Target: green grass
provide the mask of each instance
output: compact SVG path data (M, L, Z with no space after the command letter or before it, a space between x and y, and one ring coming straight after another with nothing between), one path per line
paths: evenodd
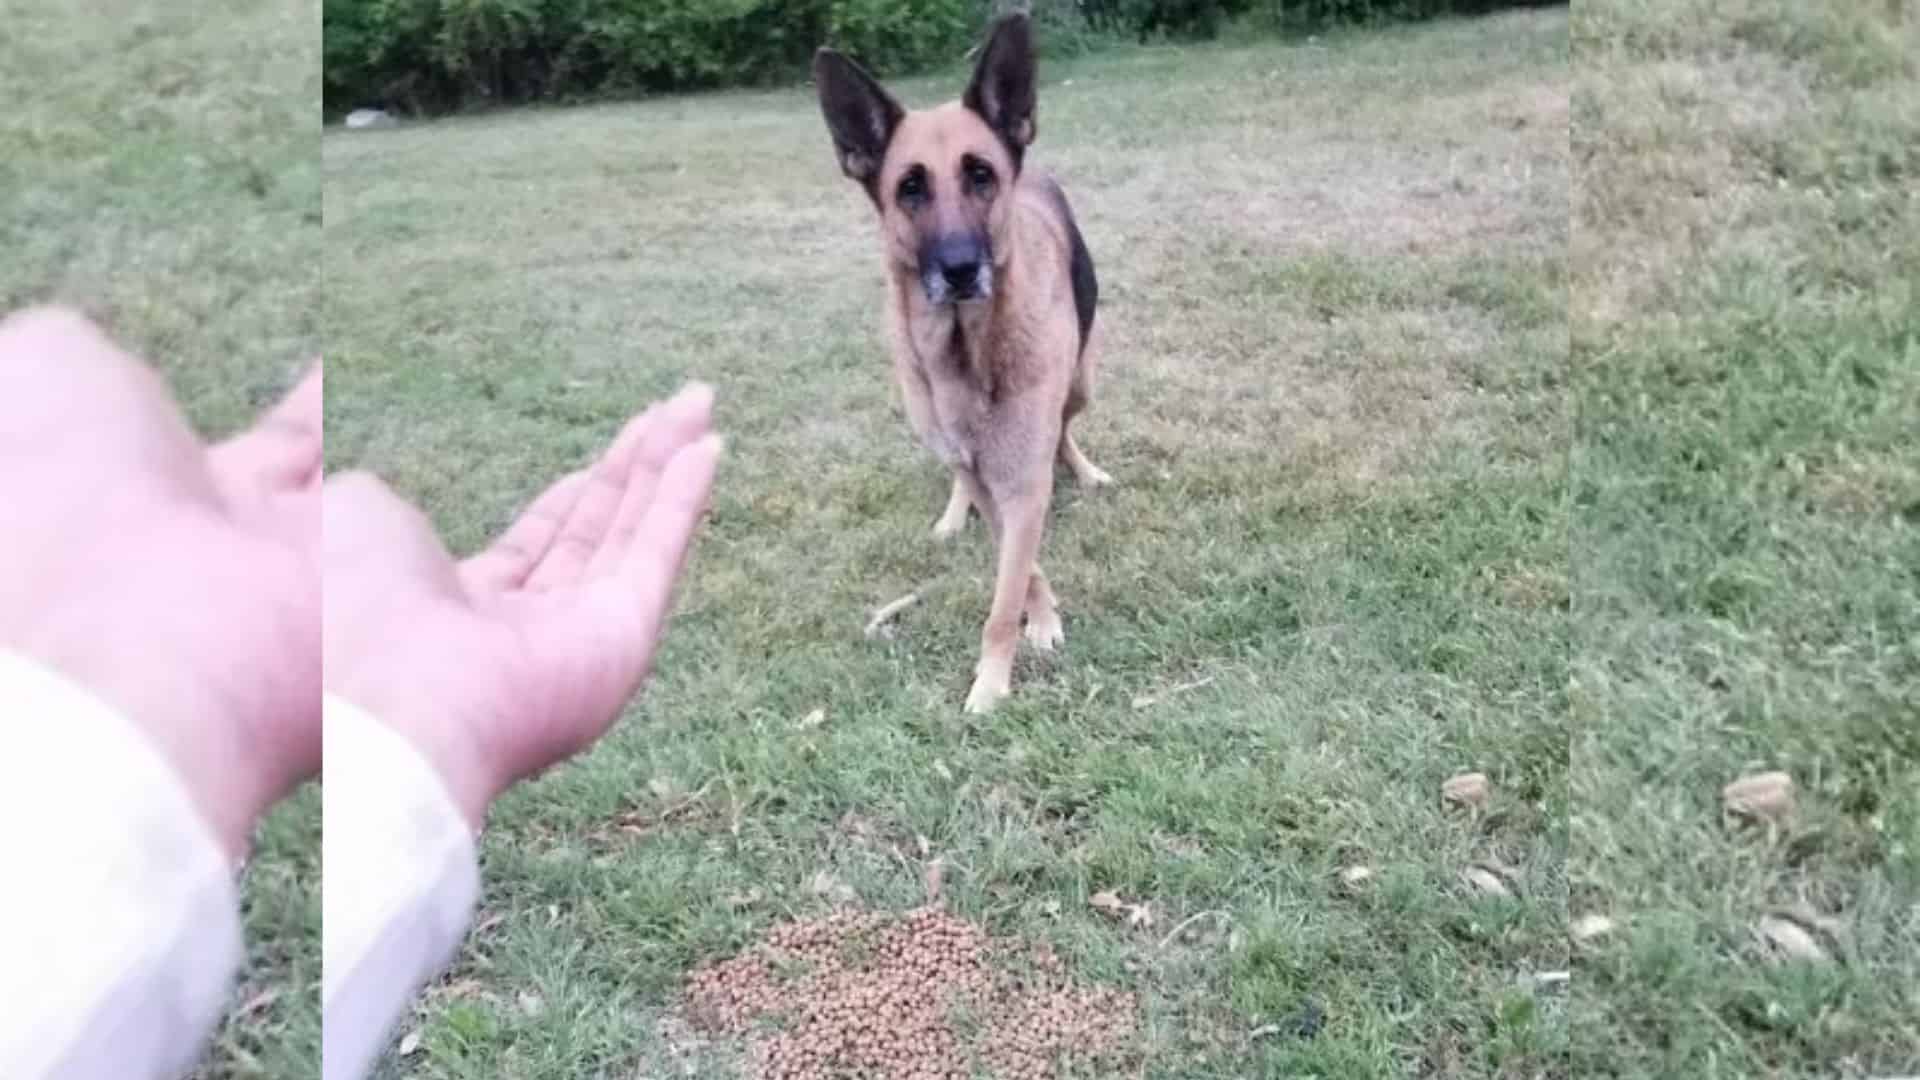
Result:
M988 592L990 557L978 524L950 548L927 538L946 481L906 432L880 342L878 242L865 198L838 176L810 91L731 93L562 110L520 110L324 139L330 463L375 468L423 503L457 550L479 545L549 478L601 444L633 409L693 376L717 383L730 448L708 524L652 687L596 752L503 800L485 837L481 928L403 1029L421 1037L383 1076L658 1076L681 1038L667 1018L684 973L785 917L824 906L808 885L825 870L877 908L919 901L919 836L948 861L948 902L997 930L1053 941L1078 977L1142 991L1146 1076L1564 1076L1568 1034L1563 991L1533 989L1529 973L1565 969L1569 619L1567 438L1568 15L1556 10L1279 45L1124 49L1047 67L1034 161L1063 175L1102 273L1108 373L1080 441L1121 486L1093 496L1062 485L1043 557L1068 619L1064 653L1019 664L1011 702L986 720L960 714ZM1493 806L1476 820L1442 809L1438 785L1465 768L1494 777ZM1455 874L1479 856L1516 867L1515 899L1471 898ZM1155 905L1152 930L1125 930L1086 905L1103 888ZM861 638L869 610L914 588L924 592L889 642ZM903 85L919 104L957 95L958 72ZM1336 872L1361 861L1378 869L1376 885L1347 896ZM1316 1038L1288 1033L1311 1003L1327 1017Z
M1920 172L1920 12L1879 3L1659 3L1599 0L1575 12L1573 366L1575 394L1572 912L1613 916L1623 930L1576 959L1573 1068L1583 1077L1850 1077L1910 1074L1920 1067L1920 564L1920 202L1912 197ZM1750 937L1754 922L1774 908L1806 902L1847 928L1841 963L1771 965ZM1801 787L1799 816L1776 833L1725 827L1716 794L1725 781L1760 767L1788 769Z
M50 300L77 306L102 322L127 347L160 366L200 430L217 437L239 428L284 392L307 360L319 352L320 226L317 11L300 0L73 4L54 0L0 0L0 252L0 312ZM242 888L249 951L231 1015L219 1032L201 1078L317 1076L319 1047L319 801L310 789L275 811L263 826Z

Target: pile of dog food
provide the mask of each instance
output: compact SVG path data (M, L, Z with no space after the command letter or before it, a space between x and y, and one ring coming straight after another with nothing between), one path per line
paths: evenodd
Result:
M696 970L686 986L689 1018L700 1029L747 1039L750 1074L760 1080L822 1080L849 1076L878 1080L969 1080L984 1071L1003 1080L1046 1080L1067 1060L1084 1068L1122 1060L1136 1028L1137 1004L1134 994L1075 986L1052 951L992 938L981 928L933 907L898 914L842 912L774 927L753 947L736 957Z

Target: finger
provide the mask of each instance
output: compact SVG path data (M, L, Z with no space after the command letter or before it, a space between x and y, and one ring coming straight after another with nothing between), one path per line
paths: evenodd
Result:
M311 486L319 475L323 453L322 365L316 362L294 388L250 429L211 448L208 462L223 492L236 502L256 499L262 492Z
M652 581L670 584L678 578L697 527L705 515L723 442L720 436L710 433L678 452L661 475L655 497L622 557L621 577L635 584ZM664 596L659 606L664 609Z
M460 563L459 574L470 595L517 587L524 584L529 573L552 543L586 486L588 471L580 470L566 475L551 485L528 506L491 546Z
M76 487L112 479L115 487L125 487L128 469L201 497L213 494L198 440L156 372L112 343L100 328L75 311L62 308L36 308L0 320L0 464L58 458Z
M581 568L606 531L623 492L625 474L632 457L658 412L658 406L652 406L626 423L607 450L587 471L581 490L553 538L537 556L523 583L529 589L546 589L576 581Z
M597 678L576 688L584 705L548 731L531 767L538 769L579 751L601 736L646 678L678 580L710 490L721 445L718 436L708 435L677 453L661 475L657 494L618 572L591 580L577 594L579 602L538 608L531 613L524 635L531 645L579 669L599 673Z
M618 569L652 502L662 473L674 456L710 431L714 396L711 387L696 382L685 389L666 406L659 421L648 430L631 463L622 500L600 545L587 568L588 576L597 576Z
M686 411L698 405L687 391L667 403L652 405L624 428L606 455L594 466L588 485L565 525L526 581L529 588L546 589L579 581L596 552L604 544L628 490L635 458L643 447L657 441L656 428L663 424L679 426Z

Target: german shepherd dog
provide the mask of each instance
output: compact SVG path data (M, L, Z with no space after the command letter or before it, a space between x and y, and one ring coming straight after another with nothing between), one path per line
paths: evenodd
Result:
M889 284L888 327L894 370L911 424L920 438L953 473L950 500L934 528L935 537L949 538L964 526L970 507L980 510L997 548L996 583L966 710L985 713L1008 694L1023 612L1026 640L1047 651L1064 641L1056 599L1036 560L1051 499L1055 458L1091 487L1112 482L1079 451L1067 427L1090 400L1097 357L1094 267L1061 187L1046 173L1023 168L1026 150L1035 138L1036 66L1029 20L1018 14L997 20L962 100L923 111L907 111L865 71L841 54L823 47L814 57L813 74L829 132L843 173L862 186L878 212Z

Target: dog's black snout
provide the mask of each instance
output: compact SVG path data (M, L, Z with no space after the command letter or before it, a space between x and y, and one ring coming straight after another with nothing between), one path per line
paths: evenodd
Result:
M981 272L986 259L986 248L976 237L963 234L949 236L936 243L932 249L930 262L952 294L961 298L971 297L981 287Z

